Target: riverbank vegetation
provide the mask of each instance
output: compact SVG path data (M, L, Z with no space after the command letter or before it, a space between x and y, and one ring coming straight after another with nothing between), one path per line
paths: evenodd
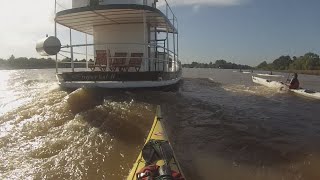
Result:
M193 62L190 64L183 64L182 67L187 68L212 68L229 69L253 69L253 68L247 65L242 65L229 62L228 62L224 60L218 60L214 63L210 62L211 63L205 63Z
M272 63L268 63L265 61L259 64L255 69L271 71L294 72L302 74L319 75L320 75L320 60L319 55L311 52L309 52L299 57L293 56L292 58L289 56L281 56L273 61Z
M268 63L265 61L261 63L257 66L257 69L264 70L275 70L288 71L297 70L302 71L306 71L313 70L311 71L320 70L320 59L318 54L313 53L309 52L304 55L299 57L293 56L292 58L289 56L282 56L276 59L271 63Z
M294 57L286 56L281 56L270 63L264 61L254 68L250 66L232 63L224 60L217 60L214 64L213 62L207 63L192 62L191 64L183 64L182 66L185 68L209 68L232 69L253 69L271 71L296 72L302 74L320 75L320 58L318 54L313 53L309 52L304 55L299 57L293 56ZM0 59L0 69L40 69L55 68L56 66L55 60L51 58L31 58L21 57L17 58L12 55L9 59ZM66 58L58 62L59 68L71 68L71 62L70 58ZM75 68L86 68L86 59L80 60L75 59ZM94 62L91 59L90 62Z
M6 59L0 59L0 69L6 70L15 69L43 69L54 68L56 67L56 63L54 59L50 58L30 58L22 57L16 58L12 55L10 58ZM68 58L62 59L64 60L59 61L59 68L70 68L71 66L71 60ZM75 68L86 68L86 63L85 65L86 59L80 60L75 59L77 60L73 61L75 62Z

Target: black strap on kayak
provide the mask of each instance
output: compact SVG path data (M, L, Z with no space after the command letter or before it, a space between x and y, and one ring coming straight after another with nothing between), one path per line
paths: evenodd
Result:
M157 172L152 173L148 174L142 173L144 174L137 174L137 179L143 179L143 177L149 177L151 178L149 179L160 180L173 180L171 168L169 163L173 158L173 152L171 147L168 141L160 140L150 140L144 147L142 151L142 156L143 158L146 162L146 166L154 164L156 164L157 161L162 160L164 161L164 165L159 168ZM156 177L150 177L152 175L150 174L156 175Z
M313 94L317 92L314 91L306 89L304 92L306 93Z
M149 165L160 160L162 160L167 164L169 164L170 161L173 157L173 152L170 145L168 141L160 140L150 140L144 147L142 151L142 156L146 162L146 165Z

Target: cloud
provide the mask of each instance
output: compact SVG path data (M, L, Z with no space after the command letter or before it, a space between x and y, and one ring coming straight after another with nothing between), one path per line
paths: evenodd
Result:
M33 2L27 1L8 1L0 6L0 20L1 24L0 33L0 57L4 58L8 58L12 54L19 56L36 56L37 54L35 50L35 44L37 40L45 36L46 33L51 34L53 33L53 16L54 18L53 5L54 5L51 0L33 0Z
M54 6L54 0L35 0L29 1L21 0L19 1L7 1L0 6L0 20L1 24L0 33L0 58L8 58L12 54L19 56L26 56L30 57L38 55L35 50L35 45L36 41L44 37L46 34L53 35L53 28L54 24L53 20L54 14L53 10ZM193 8L193 12L198 12L201 7L206 6L231 6L238 5L251 0L167 0L170 6L190 6ZM70 1L63 0L58 2L60 2L58 9L62 10L63 8L67 8L71 6ZM165 1L159 0L160 5ZM58 29L60 34L60 29ZM63 3L68 2L70 3Z
M194 13L198 13L200 9L200 5L194 5L193 8L192 8Z
M174 6L199 6L203 5L214 6L230 6L239 5L248 1L249 0L168 0L169 5ZM161 2L160 0L159 5L164 5L162 0Z

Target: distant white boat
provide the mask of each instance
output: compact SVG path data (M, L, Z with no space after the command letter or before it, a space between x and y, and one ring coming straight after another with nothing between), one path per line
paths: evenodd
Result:
M279 75L273 74L275 75L271 74L273 75L269 74L256 74L259 76L272 77L285 77L281 75Z
M248 74L253 73L248 71L244 71L241 73Z

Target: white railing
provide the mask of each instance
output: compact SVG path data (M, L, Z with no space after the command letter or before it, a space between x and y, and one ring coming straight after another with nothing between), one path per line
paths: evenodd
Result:
M62 61L58 61L59 67L70 68L74 73L76 68L84 68L80 64L86 65L87 70L89 66L95 63L97 56L95 52L97 50L106 50L109 54L108 55L108 59L125 58L127 65L132 57L129 55L132 53L143 53L142 61L142 66L145 68L140 71L162 71L166 72L177 71L177 68L180 61L176 59L177 57L172 50L170 50L163 46L153 44L133 43L109 43L107 44L80 44L68 45L62 46L62 50L60 51L60 55L65 59ZM88 54L80 52L83 47L89 47L94 48L93 54ZM127 53L126 57L114 57L115 53ZM75 58L77 54L78 55L84 57L86 56L90 58L83 61L84 58ZM144 49L146 45L148 48L148 50L145 54ZM69 66L61 66L61 64L69 64ZM109 64L105 64L107 65L107 72L109 68ZM110 63L109 59L108 61L107 63Z

